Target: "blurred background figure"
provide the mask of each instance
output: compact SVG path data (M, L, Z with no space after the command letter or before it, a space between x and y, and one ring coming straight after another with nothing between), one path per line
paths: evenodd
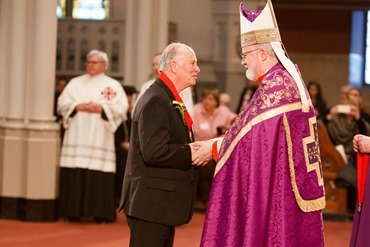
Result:
M362 106L363 101L360 90L351 86L342 86L342 97L341 101L343 102L349 100L347 99L351 99L356 105L356 110L358 107L359 113L359 119L361 119L365 121L370 124L370 115L369 115L367 110ZM326 117L326 124L332 120L334 116L338 114L338 113L348 113L348 109L344 112L343 111L343 107L341 107L342 103L339 103L339 104L332 106Z
M241 109L247 105L252 98L254 94L258 87L258 82L252 81L248 81L247 85L244 87L242 91L240 96L239 101L237 108L235 112L238 113L240 113Z
M114 181L116 169L114 133L119 125L125 120L128 107L128 101L121 84L104 73L108 66L108 57L106 53L98 50L92 50L87 54L86 69L87 73L72 79L63 91L58 100L58 111L63 117L63 124L66 129L62 145L60 165L59 208L60 217L70 221L77 221L84 217L91 217L98 223L113 222L116 218L114 199Z
M128 103L129 105L127 113L127 120L123 121L118 127L115 133L115 141L116 163L115 186L115 199L116 207L118 207L120 200L122 188L122 184L125 170L127 157L128 153L129 144L131 129L132 117L132 112L133 106L136 100L138 92L134 86L122 86L127 96Z
M314 81L310 81L307 86L308 91L311 98L312 103L315 109L316 116L318 120L323 120L326 116L328 113L328 111L325 99L324 100L323 95L321 87L319 83Z
M158 62L160 58L162 53L155 53L153 59L152 58L151 70L152 68L151 73L149 77L149 80L144 83L140 88L139 93L137 97L139 99L143 94L152 84L155 80L156 77L158 73Z
M220 94L220 105L226 106L226 107L230 109L231 99L230 95L227 93L224 92Z
M56 117L56 121L59 122L59 120L62 120L62 116L58 114L57 109L57 102L59 97L66 86L68 82L68 80L66 78L62 77L57 80L55 89L54 104L54 116Z
M348 94L350 89L353 88L351 85L347 84L348 85L343 85L341 88L341 100L344 100L348 98Z
M193 120L194 122L193 129L195 141L202 141L217 137L222 134L224 134L231 125L236 116L230 109L225 106L220 104L220 94L218 89L205 89L201 95L201 102L197 103L194 107L194 115Z
M218 89L206 89L202 92L201 101L194 106L193 129L195 141L203 141L218 137L226 132L230 127L236 116L230 109L223 105L220 105L220 94ZM199 168L198 196L198 200L195 207L198 209L204 210L207 206L213 175L215 168L215 162L211 162L207 165Z
M347 94L348 98L352 99L357 102L358 105L360 109L360 118L364 119L366 121L370 124L370 115L368 114L368 110L363 107L363 99L361 95L361 91L358 88L350 87L347 92Z
M340 144L344 146L344 148L348 162L352 162L353 156L354 154L352 141L354 136L357 134L367 134L370 129L370 124L360 117L360 109L358 103L354 99L349 98L341 102L341 104L334 106L332 112L334 113L330 122L328 122L327 126L329 134L335 146L336 145Z
M57 80L57 81L55 89L54 102L54 116L56 117L55 121L60 125L60 134L61 142L62 144L64 134L63 119L62 115L58 114L57 109L57 102L59 97L66 86L67 86L68 82L67 78L62 77Z

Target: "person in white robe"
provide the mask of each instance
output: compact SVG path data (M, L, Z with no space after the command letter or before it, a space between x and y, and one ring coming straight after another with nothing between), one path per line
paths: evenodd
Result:
M108 58L106 53L93 49L87 56L86 69L87 73L72 79L58 99L58 111L63 117L63 122L65 133L62 145L60 165L60 196L59 201L60 217L70 221L81 220L82 217L92 217L97 222L112 222L116 219L114 199L114 176L116 168L115 157L114 133L118 126L125 120L128 107L128 100L121 84L116 80L103 73L108 66Z

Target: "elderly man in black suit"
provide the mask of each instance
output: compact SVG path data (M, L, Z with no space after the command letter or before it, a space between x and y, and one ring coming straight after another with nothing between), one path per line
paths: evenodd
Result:
M124 210L130 230L130 247L143 247L148 246L152 247L173 246L175 227L189 222L193 214L198 175L197 166L205 165L211 158L210 152L200 158L199 151L206 148L198 143L193 143L193 134L191 128L192 120L178 93L187 87L196 85L197 76L200 70L197 64L196 56L191 47L181 43L172 43L165 48L159 62L159 73L155 81L139 100L134 110L127 164L124 178L120 208Z

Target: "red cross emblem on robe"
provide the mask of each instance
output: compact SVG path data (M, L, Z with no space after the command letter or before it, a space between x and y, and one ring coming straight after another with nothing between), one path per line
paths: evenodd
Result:
M110 100L114 98L117 94L118 93L111 88L112 87L108 87L104 89L101 93L101 94L105 99Z

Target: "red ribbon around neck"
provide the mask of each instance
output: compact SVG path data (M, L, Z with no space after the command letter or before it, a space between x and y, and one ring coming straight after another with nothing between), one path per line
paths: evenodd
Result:
M158 73L158 78L162 80L170 90L175 97L175 100L181 103L183 103L183 101L174 85L170 79L169 79L165 73L161 72ZM184 117L187 124L188 130L191 131L192 127L193 121L190 115L187 110L186 110L184 114ZM186 105L184 103L185 107L186 109Z

